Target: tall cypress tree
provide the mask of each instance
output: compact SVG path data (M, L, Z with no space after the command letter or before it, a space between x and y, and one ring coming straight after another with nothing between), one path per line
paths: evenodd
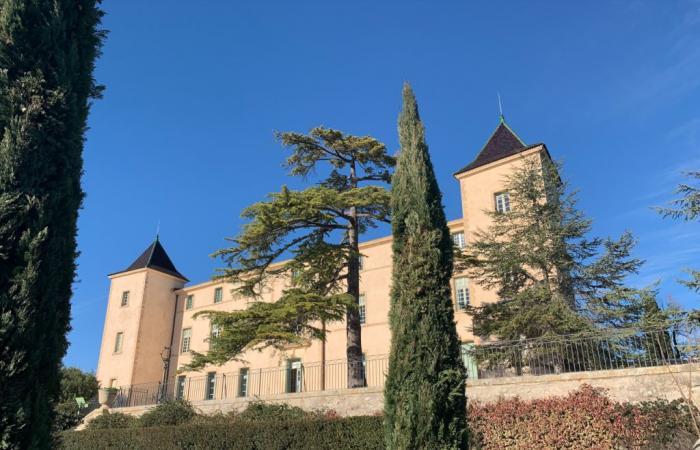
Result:
M0 448L51 448L52 405L59 393L59 372L62 358L66 351L70 316L70 300L75 271L77 218L83 195L80 184L83 146L90 99L99 96L101 89L96 85L92 73L104 34L97 29L103 16L96 0L0 0L0 410Z
M450 282L453 266L453 248L442 205L442 198L431 163L415 98L409 85L405 84L403 92L403 109L400 115L398 128L401 148L392 182L393 274L391 297L390 324L392 336L389 370L385 388L385 432L387 449L456 449L466 447L465 372L461 360L450 292Z

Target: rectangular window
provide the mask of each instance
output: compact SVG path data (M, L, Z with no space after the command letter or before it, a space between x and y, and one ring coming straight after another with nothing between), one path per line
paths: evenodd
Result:
M496 211L500 213L506 213L512 210L511 209L509 194L508 192L500 192L495 194L495 203Z
M186 381L186 376L182 375L178 376L177 380L176 389L176 399L181 400L184 398L185 385Z
M186 300L185 309L188 310L192 309L193 307L193 295L187 295Z
M219 336L221 331L220 325L216 324L211 324L210 335L210 339L209 344L211 349L211 339Z
M115 378L111 378L109 382L109 386L108 387L112 388L116 388L117 386L117 379Z
M190 350L191 338L192 332L191 328L186 328L182 330L181 347L181 353L188 353Z
M215 396L216 380L216 372L208 372L206 379L206 391L205 400L213 400Z
M302 365L300 359L288 359L287 376L287 393L294 393L301 392L302 388Z
M365 263L364 259L364 255L360 255L358 261L359 266L359 270L364 270L364 263Z
M238 396L239 397L248 397L249 372L249 368L241 368L239 372Z
M359 297L359 312L360 324L365 324L366 318L366 299L365 294L360 294Z
M118 332L115 338L114 353L121 353L123 345L123 332Z
M455 286L455 294L457 309L460 310L465 310L469 303L469 292L468 279L465 277L455 278L454 284Z
M461 347L462 353L463 362L466 369L468 378L473 379L478 379L478 368L474 354L474 343L463 343Z
M222 301L223 295L223 290L221 287L217 287L214 292L214 303L219 303Z
M458 231L460 232L456 232L451 235L452 239L454 245L460 249L462 249L466 247L465 235L464 231Z
M125 291L122 293L121 302L121 306L123 307L128 306L129 298L129 291Z

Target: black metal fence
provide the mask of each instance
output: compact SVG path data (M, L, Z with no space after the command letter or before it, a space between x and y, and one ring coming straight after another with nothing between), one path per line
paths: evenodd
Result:
M674 365L699 361L700 351L695 330L687 324L681 323L667 328L646 330L632 329L600 332L595 334L583 334L493 343L473 347L465 350L465 361L472 377L481 379L513 376L554 374L575 372Z
M479 379L518 376L527 376L685 364L700 361L700 339L697 328L689 323L678 323L666 328L646 330L632 329L534 339L490 343L478 346L464 345L463 350L464 363L471 379ZM296 394L343 389L347 387L348 365L345 360L306 363L299 360L291 360L283 367L257 369L251 368L229 373L209 373L203 376L176 376L174 384L151 383L122 387L118 393L113 407L143 406L174 399L182 399L194 402L209 400L221 400L250 397L264 398L281 394ZM366 387L383 387L388 367L388 355L368 357L362 364L352 369L359 378L364 378Z
M219 400L252 397L261 398L283 394L293 394L345 389L348 384L348 363L344 360L328 361L324 366L319 362L305 363L297 362L281 368L245 369L229 373L213 373L202 376L177 376L173 384L163 384L158 382L134 385L120 388L115 399L114 408L149 405L168 400L181 399L190 401ZM369 358L353 369L356 377L365 380L365 387L383 387L389 360L383 355Z

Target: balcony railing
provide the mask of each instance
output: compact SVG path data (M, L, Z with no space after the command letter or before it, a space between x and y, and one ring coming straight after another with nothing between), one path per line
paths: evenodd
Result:
M631 329L604 331L594 334L583 334L491 343L477 346L463 345L463 358L470 379L479 379L518 376L532 376L590 371L650 367L700 362L700 349L698 331L693 324L682 322L666 328L649 330ZM290 362L287 367L240 370L236 372L205 375L177 377L174 386L157 382L124 387L119 390L114 407L143 406L174 399L181 399L196 402L210 400L231 400L247 398L263 398L287 394L300 394L342 389L347 387L348 365L344 359L323 363ZM369 357L356 368L358 377L365 379L365 387L383 387L388 367L388 355Z

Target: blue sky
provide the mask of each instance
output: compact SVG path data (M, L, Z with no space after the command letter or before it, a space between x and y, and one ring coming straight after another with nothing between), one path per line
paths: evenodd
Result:
M153 239L159 221L161 240L179 270L196 283L209 279L221 263L208 257L240 229L240 210L285 184L300 185L286 177L281 164L286 153L273 139L274 130L306 131L321 124L355 134L372 134L394 151L397 147L396 123L403 80L410 80L416 92L449 219L460 217L458 184L451 174L473 158L498 123L496 92L501 93L507 123L528 143L545 142L553 156L565 164L564 176L579 192L580 206L594 221L594 234L613 237L629 229L639 240L636 255L648 261L634 282L640 286L660 280L661 298L696 307L699 298L676 284L684 266L700 266L700 225L664 221L649 208L669 200L683 170L700 169L700 4L699 0L561 2L557 1L443 2L414 1L300 2L213 2L107 0L104 27L110 31L95 77L106 86L105 98L94 103L86 145L84 187L87 195L79 222L79 266L73 301L73 329L65 363L92 371L96 368L109 284L107 274L126 268Z

